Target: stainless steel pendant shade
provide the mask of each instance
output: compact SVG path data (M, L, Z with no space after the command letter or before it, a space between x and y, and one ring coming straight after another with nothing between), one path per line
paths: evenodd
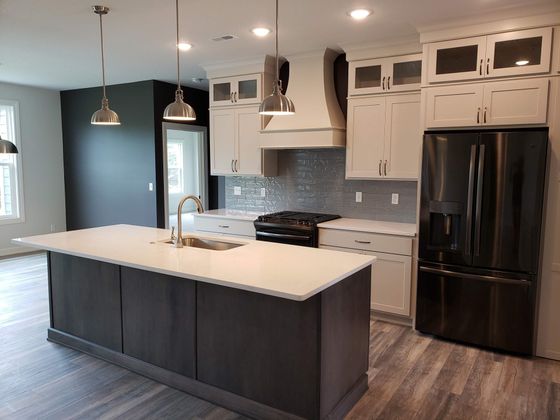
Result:
M177 89L175 93L175 101L170 104L165 108L163 118L167 120L176 121L192 121L196 120L196 114L193 108L183 100L183 92L180 83L180 67L179 44L179 15L178 0L175 1L176 11L176 43L175 47L176 51L177 81Z
M295 107L292 101L282 93L282 83L279 77L279 64L278 41L278 13L279 7L278 0L276 0L275 31L276 64L276 71L274 84L272 93L261 102L259 109L259 114L272 116L279 115L291 115L295 114Z
M3 140L0 135L0 154L15 154L19 153L17 148L14 143L11 142L7 140Z
M91 118L91 124L96 125L121 125L120 120L116 112L110 109L108 100L106 96L106 90L104 62L104 44L103 31L102 16L107 14L109 12L109 8L96 5L98 6L91 6L95 14L99 15L100 21L100 30L101 52L102 76L103 90L102 107L94 113Z

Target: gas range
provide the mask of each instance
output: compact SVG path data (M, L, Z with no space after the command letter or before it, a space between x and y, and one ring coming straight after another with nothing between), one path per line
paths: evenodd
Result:
M254 223L256 231L256 239L258 240L304 246L311 247L318 247L318 231L317 224L336 219L341 217L337 215L316 213L289 211L283 211L260 216Z

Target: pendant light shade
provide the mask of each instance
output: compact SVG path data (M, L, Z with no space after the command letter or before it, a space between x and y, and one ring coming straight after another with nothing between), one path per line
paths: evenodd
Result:
M196 120L196 114L193 108L183 100L183 92L180 83L180 67L179 44L179 15L178 0L175 1L176 23L176 43L175 47L176 51L177 81L177 89L175 93L175 101L170 104L165 108L163 118L167 120L176 121L192 121Z
M278 0L276 0L275 31L276 64L276 71L272 94L265 98L260 105L259 110L259 114L272 116L279 115L291 115L295 114L295 107L292 101L282 93L282 84L279 75L279 63L278 40L278 11L279 9Z
M116 112L115 112L109 108L109 102L106 96L106 90L104 62L104 44L103 31L102 16L107 14L109 12L109 8L102 6L93 6L92 8L95 14L99 15L100 23L101 58L102 70L103 95L101 108L94 113L91 118L91 124L96 125L120 125L120 120Z
M11 142L7 140L3 140L0 135L0 154L17 154L18 150L14 143Z

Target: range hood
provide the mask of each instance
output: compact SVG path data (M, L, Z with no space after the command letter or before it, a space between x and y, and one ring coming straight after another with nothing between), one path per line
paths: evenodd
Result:
M274 116L261 132L260 139L261 147L267 149L290 149L313 148L344 147L346 140L346 123L336 97L334 85L333 68L334 61L338 54L329 49L323 51L287 57L290 65L290 75L286 95L293 101L296 111L295 115L283 116Z

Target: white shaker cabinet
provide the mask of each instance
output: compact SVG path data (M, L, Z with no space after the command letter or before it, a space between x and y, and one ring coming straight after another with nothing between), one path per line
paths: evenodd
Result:
M426 128L433 128L515 125L540 124L547 123L548 88L549 82L547 78L542 79L530 79L439 87L431 87L424 89L426 109L425 108Z
M419 156L421 143L420 120L420 94L409 94L408 95L378 96L349 98L348 105L346 171L346 179L416 179L418 175Z
M262 74L253 74L249 75L212 79L210 82L210 106L225 106L237 104L242 105L258 103L262 100Z

